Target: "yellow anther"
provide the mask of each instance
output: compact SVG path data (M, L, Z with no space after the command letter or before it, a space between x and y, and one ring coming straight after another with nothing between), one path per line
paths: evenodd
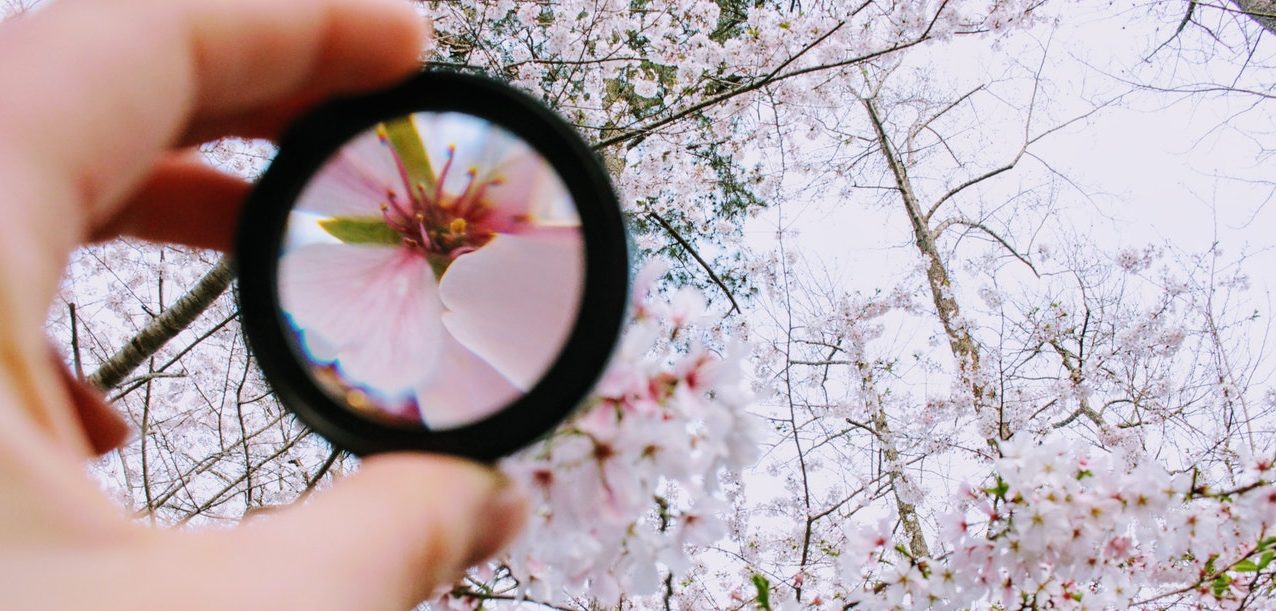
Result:
M467 224L464 218L456 218L450 223L449 228L450 232L454 234L463 234L466 230Z

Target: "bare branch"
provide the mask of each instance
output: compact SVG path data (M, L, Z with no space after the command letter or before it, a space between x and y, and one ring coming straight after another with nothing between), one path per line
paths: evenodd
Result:
M960 225L981 231L992 238L1000 244L1013 256L1023 263L1032 271L1035 276L1040 277L1039 272L1027 257L1021 253L999 234L981 223L967 219L959 218L947 219L933 230L937 238L941 234L943 230L953 225Z
M1152 57L1176 39L1185 29L1192 19L1198 4L1197 0L1188 0L1185 13L1175 30L1169 37L1144 58L1145 62L1150 61Z
M157 371L155 372L149 373L132 378L122 384L128 385L141 384L157 379L164 378L183 378L187 376L186 372L176 373L166 373Z
M1068 127L1093 115L1103 109L1120 100L1122 95L1097 105L1084 113L1079 114L1036 135L1025 139L1023 144L1010 161L1005 164L963 182L942 195L927 211L924 217L928 222L942 205L963 191L969 188L1015 168L1018 163L1028 152L1029 147L1046 137Z
M78 333L78 319L75 303L67 303L70 323L71 336L70 340L74 373L77 380L84 380L84 375Z
M939 111L932 115L916 127L910 130L909 138L910 140L923 130L928 130L931 124L955 108L975 94L985 88L986 84L981 84L956 99Z
M728 314L742 311L732 292L698 252L668 221L653 211L647 211L648 216L668 232L687 253L691 255L694 259L706 272L714 283L724 292L731 304Z

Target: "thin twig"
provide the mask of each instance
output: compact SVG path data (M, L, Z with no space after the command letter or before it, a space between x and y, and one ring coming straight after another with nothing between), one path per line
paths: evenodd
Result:
M732 292L692 245L664 218L652 211L647 211L648 216L667 231L687 253L689 253L706 272L710 278L726 295L732 306L728 313L742 312Z

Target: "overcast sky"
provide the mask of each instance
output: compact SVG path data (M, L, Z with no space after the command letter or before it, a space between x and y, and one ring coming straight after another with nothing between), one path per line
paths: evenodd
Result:
M1217 238L1229 258L1243 251L1257 254L1248 266L1256 296L1271 288L1276 207L1269 205L1276 181L1261 154L1252 133L1268 137L1276 133L1272 117L1262 106L1249 110L1255 99L1232 96L1179 96L1154 92L1136 92L1073 127L1049 136L1030 149L1080 188L1076 190L1061 181L1054 198L1063 224L1092 237L1107 249L1169 243L1185 251L1202 252ZM1109 2L1087 3L1085 9L1072 8L1060 27L1041 26L1014 34L998 44L976 37L931 46L909 57L909 63L931 67L938 97L954 99L974 86L1006 73L1007 62L1018 61L1035 66L1045 49L1050 116L1035 120L1043 127L1086 110L1088 104L1132 89L1127 82L1161 83L1172 71L1179 80L1208 79L1227 82L1236 71L1232 56L1190 62L1168 47L1144 63L1148 49L1169 36L1173 23L1148 17L1145 7L1114 16ZM773 240L777 225L794 230L799 238L787 246L800 249L805 257L839 271L847 287L869 290L881 286L914 256L908 242L908 227L898 205L875 208L859 202L813 199L782 202L749 227L750 241L757 246ZM1007 152L1013 152L1022 120L1010 113L1000 113L990 97L976 102L987 107L980 115L992 130L1005 129ZM1044 180L1050 172L1033 159L1024 159L1019 170L996 183L1000 189L1016 190L1022 181ZM1059 238L1046 231L1035 240L1046 245ZM1273 44L1262 44L1257 58L1276 52ZM1018 246L1033 236L1006 236ZM1184 32L1187 42L1200 37L1200 32Z

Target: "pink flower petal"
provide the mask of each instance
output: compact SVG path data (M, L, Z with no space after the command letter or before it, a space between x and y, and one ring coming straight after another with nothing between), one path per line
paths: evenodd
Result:
M368 130L340 149L337 154L330 158L303 191L296 205L296 209L335 216L381 216L380 204L388 202L388 193L393 192L398 201L406 204L409 200L390 148L379 140L374 130Z
M303 333L307 351L317 358L335 360L340 372L352 383L387 395L407 392L432 375L439 361L441 339L445 334L440 321L441 306L430 266L423 258L406 249L374 246L316 244L295 249L282 256L278 281L282 308Z
M565 184L553 169L540 155L529 149L524 152L512 157L504 164L493 170L490 174L501 179L501 183L488 188L486 200L492 207L492 215L484 221L486 228L497 233L528 233L544 226L563 227L578 227L580 222L578 212Z
M494 213L502 218L511 218L530 213L534 203L544 196L544 192L557 178L553 170L538 153L524 146L524 150L506 158L501 164L485 168L485 177L491 179L499 179L499 183L489 187L486 193L486 201L495 208Z
M504 129L475 118L446 113L417 121L430 158L435 161L435 170L441 172L449 155L455 156L443 182L445 191L455 197L470 187L469 170L474 170L480 183L496 180L498 184L486 184L484 199L492 208L491 213L481 222L485 230L500 233L520 233L544 219L553 224L579 224L578 217L562 182L541 155L522 140Z
M448 335L443 333L440 358L436 375L429 381L418 386L416 393L422 421L434 430L454 428L472 423L499 411L524 393L486 362Z
M583 240L579 231L560 230L541 234L499 235L481 249L457 258L440 281L439 295L444 305L443 324L456 339L524 390L536 383L560 352L576 319L583 288Z
M441 172L449 155L455 156L444 182L446 192L455 196L463 192L469 183L468 170L474 169L482 180L490 178L493 170L502 168L518 157L531 153L530 147L522 140L504 129L478 117L455 113L429 113L415 117L416 123L428 155L432 161L436 172Z

